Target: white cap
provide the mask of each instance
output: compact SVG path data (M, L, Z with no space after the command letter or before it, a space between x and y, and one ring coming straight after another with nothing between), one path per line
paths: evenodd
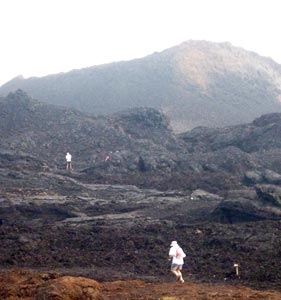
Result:
M170 246L173 246L177 245L177 241L172 241Z

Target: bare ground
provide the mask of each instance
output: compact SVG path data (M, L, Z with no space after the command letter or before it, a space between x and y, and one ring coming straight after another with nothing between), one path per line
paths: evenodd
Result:
M174 282L150 283L139 280L117 281L100 283L94 280L81 277L62 276L57 273L38 273L25 270L13 270L15 271L3 272L0 275L0 294L1 300L56 300L60 299L67 300L108 300L112 299L125 300L134 300L138 299L147 300L238 300L277 300L281 299L281 292L277 291L258 291L242 286L211 284L197 284L189 282L182 284Z

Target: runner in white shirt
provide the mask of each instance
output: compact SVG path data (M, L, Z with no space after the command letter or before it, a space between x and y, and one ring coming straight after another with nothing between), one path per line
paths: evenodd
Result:
M171 246L169 253L169 260L172 260L171 265L171 272L176 275L177 279L177 281L179 281L184 284L184 280L181 272L184 262L183 258L187 256L186 255L183 251L181 247L178 245L177 241L173 241L170 246Z

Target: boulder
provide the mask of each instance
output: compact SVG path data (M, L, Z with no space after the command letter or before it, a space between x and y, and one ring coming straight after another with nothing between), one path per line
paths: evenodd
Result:
M60 299L69 300L83 299L92 300L102 300L103 298L100 292L100 285L96 281L81 277L77 277L65 276L47 282L44 284L38 287L36 291L35 300L56 300Z
M256 192L258 197L264 204L269 205L280 207L281 207L281 187L273 185L257 185L256 188Z
M262 172L254 170L250 171L245 172L244 178L244 182L249 185L252 184L262 183L263 180L263 176Z
M273 210L269 208L262 206L259 202L243 198L239 198L235 199L228 199L224 201L220 202L220 203L211 214L212 219L219 222L226 223L230 223L249 222L265 220L269 219L272 220L277 220L281 219L281 210Z
M270 184L280 184L281 182L281 175L278 173L268 169L266 169L263 173L264 181Z
M223 198L218 195L205 191L205 190L198 189L194 191L193 191L191 195L191 199L194 200L198 199L203 200L222 200Z

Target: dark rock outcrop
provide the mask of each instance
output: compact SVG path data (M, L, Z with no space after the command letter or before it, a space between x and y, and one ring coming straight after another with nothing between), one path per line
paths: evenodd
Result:
M281 148L281 142L279 138L281 131L281 113L272 113L274 114L265 115L253 121L252 123L222 128L215 128L199 127L185 133L180 134L180 137L190 146L189 151L195 151L205 152L214 151L228 147L236 147L245 152L250 153Z
M281 189L279 186L271 185L257 185L256 188L256 192L258 197L265 205L269 205L277 208L281 208Z
M278 173L271 170L266 169L262 171L257 171L255 170L246 172L245 175L245 183L248 184L257 184L261 183L274 184L280 184L281 182L281 175Z
M281 210L277 208L273 209L270 207L261 205L259 202L243 198L237 198L235 199L229 199L221 202L212 214L213 220L225 223L231 223L229 224L244 222L251 222L265 220L281 220Z

